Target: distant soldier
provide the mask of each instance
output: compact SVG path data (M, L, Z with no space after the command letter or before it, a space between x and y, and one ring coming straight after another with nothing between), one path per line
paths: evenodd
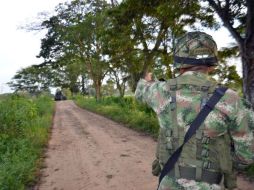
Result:
M254 127L254 114L248 107L246 102L238 96L235 91L228 89L206 118L202 124L191 138L183 147L181 154L173 168L162 180L159 186L158 190L174 190L178 189L191 190L205 190L236 189L236 176L234 173L234 169L244 168L254 162L253 145L253 136L252 131ZM180 74L177 78L171 79L167 81L153 81L151 73L147 73L145 77L139 81L135 94L137 99L148 104L157 114L160 126L160 131L157 148L156 159L153 164L153 174L158 176L170 157L183 143L185 135L191 124L218 86L215 81L208 76L208 73L214 70L217 65L217 46L211 36L202 32L190 32L181 37L177 41L174 53L174 62Z

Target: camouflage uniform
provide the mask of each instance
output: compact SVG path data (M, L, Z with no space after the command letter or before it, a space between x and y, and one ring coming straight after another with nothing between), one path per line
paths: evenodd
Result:
M215 108L208 116L201 127L202 133L202 139L210 139L210 143L203 143L201 148L205 148L209 153L209 156L203 155L197 158L196 137L193 137L185 146L180 158L177 163L177 167L185 166L198 168L196 159L203 164L210 159L219 166L216 171L226 176L233 172L233 161L240 166L245 166L253 162L253 136L251 127L254 128L254 115L252 111L245 106L245 102L239 97L235 91L228 89L223 97L217 104ZM135 95L136 99L145 103L153 109L157 114L161 130L160 134L168 143L163 142L158 144L158 152L157 156L162 167L175 149L183 142L179 140L178 145L172 145L174 140L172 136L166 134L174 132L173 126L172 107L172 90L170 89L172 85L172 79L164 82L156 81L148 82L142 78L138 83ZM178 130L184 134L201 109L204 98L202 89L200 87L209 85L211 87L207 94L206 100L211 96L213 91L216 86L214 80L210 79L208 75L199 72L189 71L176 78L173 82L177 84L175 91L176 95L176 119ZM174 177L166 176L162 181L159 190L173 190L177 189L196 190L213 190L222 189L220 185L216 184L209 184L205 182ZM230 145L233 141L235 149L233 154Z

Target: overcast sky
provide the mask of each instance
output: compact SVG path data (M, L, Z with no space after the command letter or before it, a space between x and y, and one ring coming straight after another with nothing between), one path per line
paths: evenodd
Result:
M33 64L37 64L43 61L35 57L37 56L40 50L40 40L43 36L43 33L36 34L33 32L27 32L18 28L19 26L32 21L36 19L37 13L45 11L53 12L56 5L62 2L65 2L65 0L9 0L7 1L1 1L0 6L0 59L0 93L8 92L10 90L5 83L9 82L16 72L22 68L26 67Z
M33 32L27 32L17 28L21 25L23 25L27 22L30 22L34 20L39 12L48 11L53 12L56 5L62 2L65 2L65 0L10 0L6 1L2 1L0 4L0 58L0 94L10 91L9 87L5 84L10 81L17 71L30 65L42 63L41 59L36 58L40 50L40 39L44 37L43 33L36 34ZM208 33L212 35L217 43L219 48L220 47L224 46L232 41L226 29L222 29L216 33L209 31Z

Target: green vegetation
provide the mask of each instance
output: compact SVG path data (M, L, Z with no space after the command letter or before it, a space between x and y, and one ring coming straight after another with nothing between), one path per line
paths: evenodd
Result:
M97 102L95 98L89 97L76 96L75 101L79 106L108 117L118 122L120 122L131 128L151 134L153 137L157 137L159 126L158 121L154 112L149 108L143 104L137 103L133 97L126 97L122 98L118 97L105 97L98 101Z
M222 26L228 30L236 42L232 44L226 44L220 49L218 57L219 65L215 73L221 84L234 88L246 98L254 109L254 89L252 85L254 81L254 59L253 55L254 49L254 16L253 12L254 2L250 0L196 0L192 1L180 0L163 1L145 0L126 0L122 1L114 0L109 1L103 0L77 0L59 4L52 15L42 14L43 18L34 24L26 26L28 30L46 30L45 36L41 41L41 48L38 57L43 58L43 62L39 65L32 65L17 72L8 85L17 92L26 91L31 94L35 95L52 87L57 87L70 90L71 94L79 93L93 95L97 98L76 97L76 102L81 106L114 119L138 130L148 132L156 136L158 132L158 123L154 113L143 105L136 103L131 97L125 98L107 97L105 98L101 95L114 95L116 89L120 96L124 97L127 89L135 90L137 82L146 72L151 71L159 78L167 79L174 77L173 57L176 40L188 29L192 31L199 30L203 31L208 28L216 30ZM18 159L20 164L24 160L37 160L28 153L27 147L36 145L41 146L47 137L41 134L46 134L44 124L47 120L40 120L40 110L37 106L36 100L32 101L15 97L3 101L0 96L0 152L1 156L0 164L6 165L7 169L0 168L0 187L5 187L4 185L22 181L27 182L23 178L29 181L29 177L20 176L7 167L19 168L20 171L24 169L22 164L14 167L11 163ZM241 57L242 65L242 78L236 70L236 65L231 58ZM28 171L23 173L30 175ZM46 118L48 113L44 113Z
M113 0L109 1L103 0L74 0L56 5L54 14L44 14L35 21L25 26L28 31L39 30L47 31L41 41L41 48L37 55L44 60L40 65L32 65L17 72L9 83L10 87L16 91L26 90L34 95L51 87L58 87L68 89L74 94L80 92L88 95L95 94L96 98L100 99L102 95L110 95L114 86L120 96L124 96L127 89L135 90L138 81L146 72L151 71L159 78L169 79L175 76L173 65L174 61L173 56L176 42L186 31L206 31L207 29L216 30L223 26L229 31L234 42L229 44L223 44L219 51L218 57L219 65L215 73L220 83L236 89L254 106L254 90L251 86L254 82L254 60L253 56L254 46L254 21L254 14L249 14L254 6L253 2L245 0L195 0L191 1L181 0L162 1L146 0ZM242 62L242 76L237 71L238 59L230 59L239 57Z
M250 178L254 178L254 164L251 164L246 170L247 176L252 177Z
M16 95L10 95L12 96L6 97L4 101L0 101L0 167L0 190L23 189L34 181L37 173L41 155L43 148L46 144L48 139L48 131L51 124L53 109L53 102L48 96L42 96L32 99L27 97Z

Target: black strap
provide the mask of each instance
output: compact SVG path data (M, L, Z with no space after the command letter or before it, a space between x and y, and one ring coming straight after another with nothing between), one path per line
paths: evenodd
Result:
M216 89L211 97L208 101L204 106L192 123L189 128L185 135L183 144L174 152L168 160L163 169L159 178L159 182L158 189L163 178L173 169L175 164L179 158L182 151L183 147L191 138L195 133L200 126L208 115L214 108L215 106L225 93L227 89L228 88L222 87L220 87Z
M196 58L184 57L174 56L174 61L178 63L188 64L195 65L200 65L215 66L218 61L216 57L203 58L197 59Z

